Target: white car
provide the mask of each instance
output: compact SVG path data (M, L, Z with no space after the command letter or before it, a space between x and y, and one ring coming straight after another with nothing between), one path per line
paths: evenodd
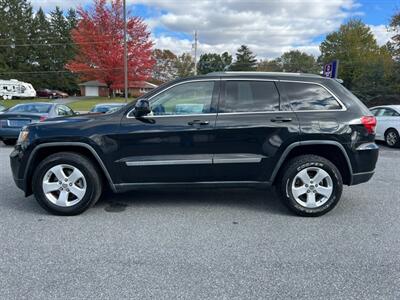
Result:
M373 113L377 120L376 135L376 140L385 141L389 147L400 147L400 105L386 105L382 106L378 106L370 108L370 111Z

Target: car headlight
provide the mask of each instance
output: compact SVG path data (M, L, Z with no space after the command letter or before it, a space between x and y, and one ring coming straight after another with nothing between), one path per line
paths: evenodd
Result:
M26 143L28 141L29 135L29 131L27 127L25 127L20 131L18 139L16 144L19 145L23 144L21 143Z

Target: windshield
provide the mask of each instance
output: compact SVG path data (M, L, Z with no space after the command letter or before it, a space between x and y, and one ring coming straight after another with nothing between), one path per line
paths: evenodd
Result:
M51 104L36 104L30 103L32 104L23 104L17 105L9 109L9 112L18 112L37 113L49 113L52 106Z

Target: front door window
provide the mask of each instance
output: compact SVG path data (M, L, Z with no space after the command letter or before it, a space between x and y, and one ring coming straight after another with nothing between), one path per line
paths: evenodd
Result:
M197 82L191 82L180 84L171 88L152 98L151 101L152 112L154 116L161 115L182 115L203 114L211 112L211 105L214 87L214 81L199 81Z

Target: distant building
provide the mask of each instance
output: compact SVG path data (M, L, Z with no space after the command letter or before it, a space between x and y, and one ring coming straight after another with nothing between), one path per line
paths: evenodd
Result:
M99 96L104 97L108 97L108 92L107 85L97 80L92 80L79 84L82 96L93 97ZM129 96L133 97L137 97L142 95L152 90L157 87L157 85L150 83L146 81L130 81L128 87L128 92ZM113 88L113 92L117 95L123 95L124 89L124 84L115 84Z

